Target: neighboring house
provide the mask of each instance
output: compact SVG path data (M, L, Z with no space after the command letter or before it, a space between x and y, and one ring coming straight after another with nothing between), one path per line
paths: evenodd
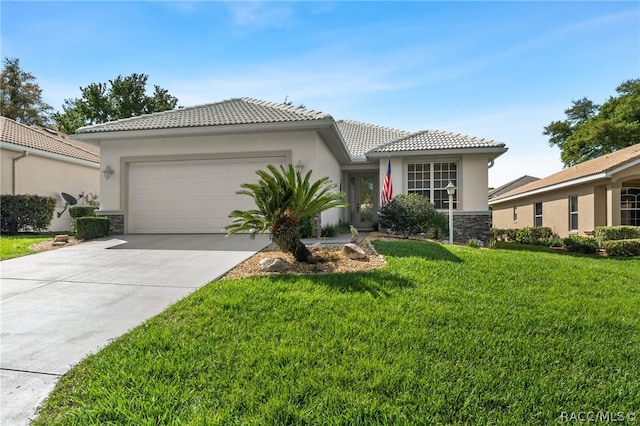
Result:
M640 143L563 170L557 173L503 194L489 201L493 209L493 226L500 229L519 228L530 226L542 226L549 227L561 237L573 234L580 235L591 235L598 226L632 225L640 227Z
M456 240L462 242L471 237L485 239L489 236L490 218L487 201L488 168L494 159L506 151L503 143L437 131L409 132L348 120L336 121L330 115L301 108L246 98L237 98L216 103L141 116L80 128L74 138L100 147L102 168L115 171L111 179L101 179L101 214L111 218L112 233L217 233L230 223L228 215L232 209L252 209L252 199L236 194L242 183L257 181L256 170L265 168L266 164L283 165L291 163L304 172L312 169L314 178L328 177L346 193L349 204L347 209L333 209L322 214L322 225L348 222L361 229L373 229L377 221L376 213L379 207L380 188L389 158L391 162L394 194L417 192L425 195L445 212L448 208L445 186L451 181L457 186L455 201Z
M493 189L489 191L488 196L489 200L496 198L506 193L514 190L529 183L539 180L539 178L530 176L528 175L524 175L501 186L497 188Z
M0 117L0 140L1 186L2 194L26 194L55 197L57 201L56 211L62 212L66 204L60 193L65 192L76 198L81 194L99 194L99 150L94 146L86 146L81 142L73 141L66 135L47 129L21 124L5 117ZM55 212L49 231L65 231L71 229L71 218L67 210L60 218Z

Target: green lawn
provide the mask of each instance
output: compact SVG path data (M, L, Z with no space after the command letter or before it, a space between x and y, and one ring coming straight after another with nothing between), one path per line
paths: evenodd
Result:
M484 250L411 241L376 242L375 247L388 258L388 267L368 273L297 277L285 276L213 282L79 364L60 380L35 425L90 425L94 424L277 425L291 424L336 425L497 424L502 425L555 424L566 414L590 411L633 413L640 409L640 259L615 259L508 250Z
M29 249L29 245L52 239L52 235L43 236L39 235L18 236L8 236L2 235L0 238L0 260L4 260L34 253L36 251Z

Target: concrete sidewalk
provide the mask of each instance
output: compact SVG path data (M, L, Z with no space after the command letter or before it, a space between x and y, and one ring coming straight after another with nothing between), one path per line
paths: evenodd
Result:
M237 235L227 238L222 235L128 235L87 242L78 245L0 262L1 275L0 296L0 425L28 425L38 406L53 388L58 378L86 356L97 351L113 340L224 273L269 244L268 237L258 235L254 241L246 235Z

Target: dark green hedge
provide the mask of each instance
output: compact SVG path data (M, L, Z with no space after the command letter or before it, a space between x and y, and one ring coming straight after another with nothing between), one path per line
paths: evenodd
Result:
M0 195L0 212L1 232L6 233L15 233L26 228L33 231L39 231L47 229L51 223L56 204L56 199L52 197L33 195L25 194L27 195Z
M76 236L82 239L89 239L102 237L107 235L109 231L109 219L105 217L80 217L75 219L76 232Z
M603 247L610 256L640 256L640 239L627 239L623 240L613 240L605 241L602 245Z
M71 206L69 209L69 213L72 218L86 217L90 217L95 216L95 210L99 208L95 206Z
M564 246L566 247L569 252L579 253L586 254L591 254L597 252L598 244L595 238L591 237L577 236L570 236L563 239Z
M621 240L636 239L640 238L640 227L634 226L609 226L605 227L596 227L595 232L595 236L599 243L599 244L603 245L605 241L617 240Z

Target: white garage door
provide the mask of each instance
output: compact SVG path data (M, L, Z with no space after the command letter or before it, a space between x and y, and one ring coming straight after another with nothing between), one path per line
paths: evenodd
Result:
M259 169L265 169L267 164L279 165L285 163L287 159L282 156L252 158L129 163L129 204L128 233L220 233L230 223L229 214L234 209L244 210L253 209L255 205L250 197L236 194L242 183L255 182L260 178L254 172Z

